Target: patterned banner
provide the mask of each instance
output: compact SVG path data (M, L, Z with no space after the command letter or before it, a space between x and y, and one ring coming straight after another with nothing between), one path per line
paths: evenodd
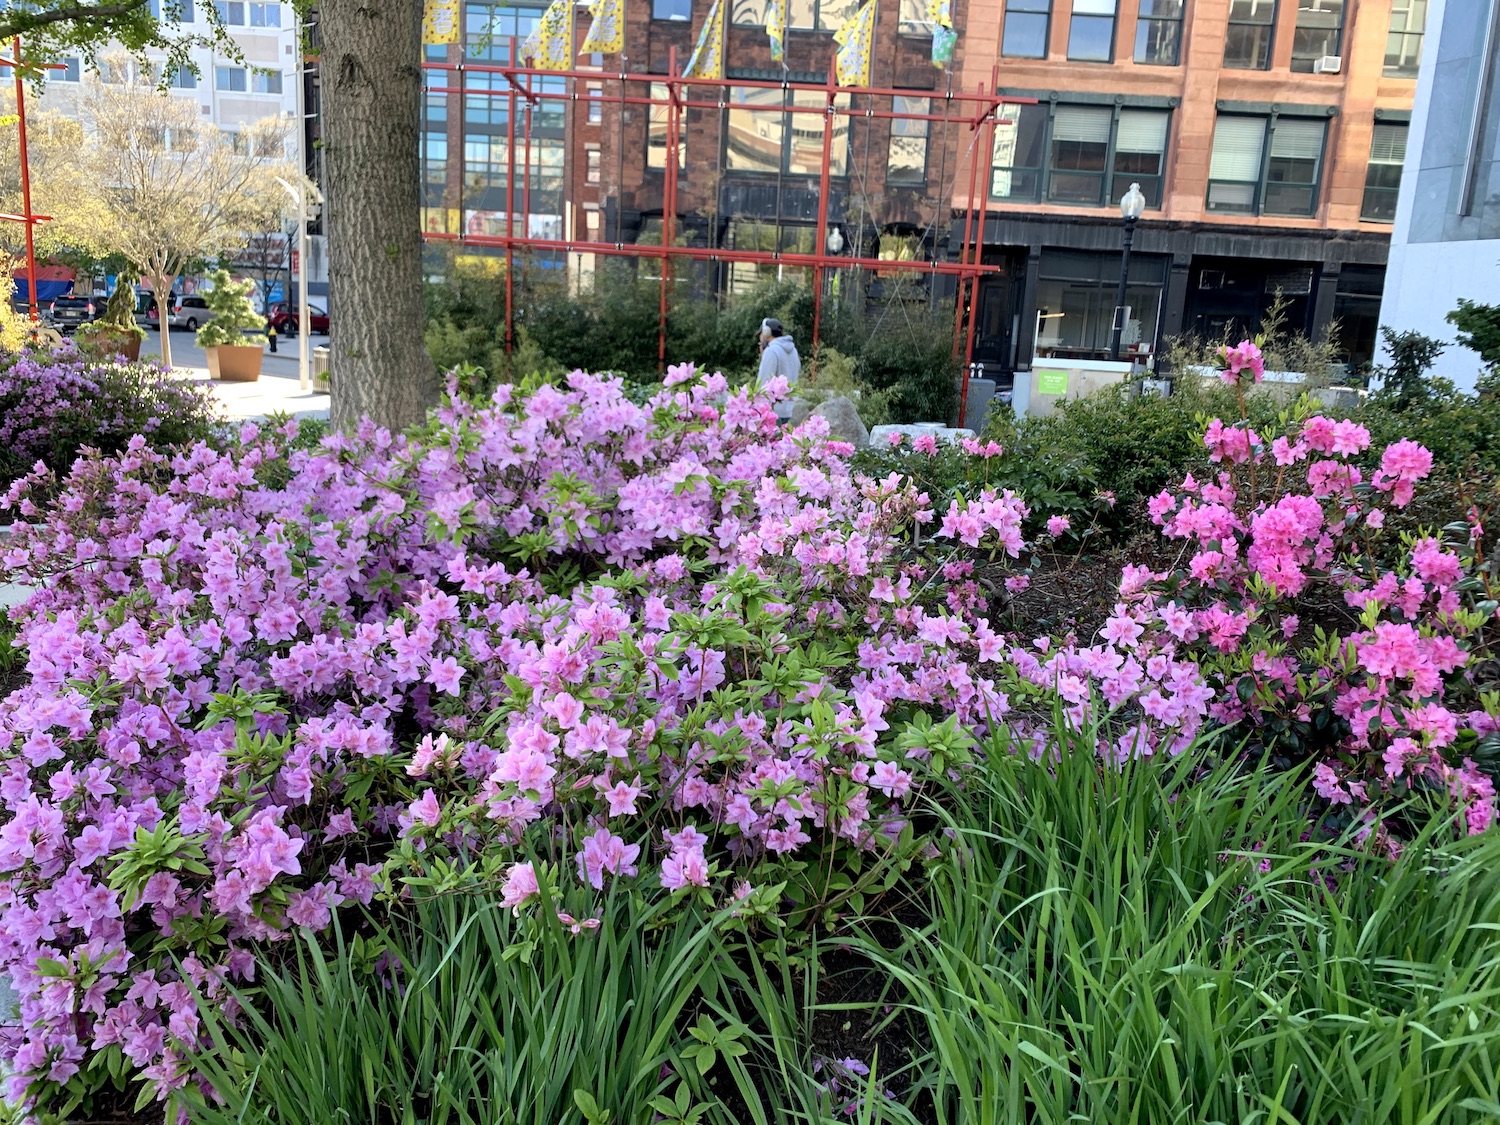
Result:
M425 0L422 28L422 40L424 44L437 45L456 44L461 42L460 8L460 0Z
M767 12L766 26L773 62L784 63L784 42L787 24L787 10L788 0L770 0Z
M953 25L951 13L951 0L929 0L927 11L928 17L933 26L933 39L931 55L933 65L941 69L951 61L957 38Z
M622 7L624 0L596 0L588 7L592 21L580 53L593 53L616 54L624 50L624 24Z
M691 56L683 73L683 77L722 78L724 73L723 45L724 29L723 0L715 0Z
M572 0L554 0L542 17L537 27L526 39L519 52L522 61L537 69L550 70L571 70L574 58L573 45Z
M839 48L836 58L837 82L840 86L870 86L872 53L876 0L867 0L856 12L835 34L835 42Z

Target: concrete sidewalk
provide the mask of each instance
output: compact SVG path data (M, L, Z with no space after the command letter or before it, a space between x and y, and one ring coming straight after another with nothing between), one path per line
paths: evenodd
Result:
M189 333L174 332L170 341L174 374L182 379L212 386L226 417L233 420L260 420L273 413L284 413L299 417L327 418L329 414L329 397L327 393L304 391L300 388L297 343L296 338L281 338L278 353L273 354L266 347L260 379L253 383L215 383L210 379L204 352L198 347ZM160 358L159 335L152 332L143 343L141 359ZM310 342L314 346L327 343L326 337L313 336Z

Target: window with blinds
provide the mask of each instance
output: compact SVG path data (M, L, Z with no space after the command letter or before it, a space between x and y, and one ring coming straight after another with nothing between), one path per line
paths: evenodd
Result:
M1376 123L1374 130L1360 217L1365 221L1387 223L1394 221L1402 168L1405 158L1408 128L1406 123Z
M1054 111L1047 197L1052 202L1098 205L1103 191L1114 112L1108 107L1059 105Z
M1122 109L1118 120L1112 169L1113 181L1108 194L1111 201L1116 201L1126 193L1132 183L1138 183L1149 208L1158 208L1161 202L1170 115L1165 111Z
M1279 117L1272 122L1270 150L1260 213L1293 216L1309 216L1315 214L1317 207L1317 194L1327 122L1322 120Z
M1327 125L1325 119L1282 115L1271 119L1252 116L1221 116L1216 124L1206 204L1208 211L1245 214L1310 216L1316 213Z
M1266 119L1255 117L1229 117L1221 116L1216 123L1211 160L1206 206L1209 211L1251 214L1255 213L1262 166L1266 127Z

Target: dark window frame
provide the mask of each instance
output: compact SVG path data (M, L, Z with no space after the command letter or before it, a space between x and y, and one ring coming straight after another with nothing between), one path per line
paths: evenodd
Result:
M835 0L787 0L787 31L832 35L847 18L859 9L854 0L837 0L850 8L842 19L824 19L824 7L831 7ZM769 5L767 0L740 0L731 5L729 15L730 25L734 27L763 29L765 25L765 10ZM798 3L805 3L811 11L811 23L798 23L801 13L795 9ZM653 0L653 12L656 3L661 0ZM926 31L927 37L931 38L931 31Z
M1428 12L1428 0L1405 0L1407 7L1400 13L1392 10L1388 29L1382 76L1415 80L1418 74ZM1410 28L1412 7L1421 4L1421 17L1417 31ZM1411 64L1404 66L1403 62L1408 56L1408 49L1415 39L1415 50L1410 52ZM1402 29L1398 30L1394 26L1399 16L1404 17ZM1392 65L1393 57L1398 61Z
M1178 13L1174 16L1159 15L1145 10L1152 0L1141 0L1138 10L1136 36L1133 59L1137 65L1166 66L1182 66L1181 50L1186 14L1185 0L1176 0ZM1149 57L1143 37L1156 30L1165 28L1171 29L1171 60Z
M1394 222L1406 149L1409 138L1409 123L1402 121L1377 121L1372 136L1370 157L1367 162L1366 179L1361 202L1360 221L1387 224ZM1402 131L1401 144L1402 161L1398 162L1387 160L1375 161L1376 147L1380 142L1382 129L1398 129ZM1394 169L1395 185L1373 182L1390 178L1389 169Z
M1055 101L1034 106L1018 105L1007 107L1012 113L1038 108L1047 115L1042 123L1041 161L1039 165L996 165L992 153L988 188L991 199L1001 203L1042 203L1068 206L1112 208L1131 182L1140 183L1147 200L1147 211L1160 211L1163 205L1166 175L1171 150L1173 105ZM1055 127L1057 112L1061 108L1093 109L1110 112L1109 132L1101 170L1059 168L1055 159ZM1119 166L1120 156L1129 154L1119 148L1121 118L1125 113L1151 113L1161 115L1165 120L1157 173L1122 170ZM1100 188L1094 202L1054 197L1053 179L1059 175L1078 180L1085 176L1097 176ZM994 189L997 177L1008 173L1013 176L1035 174L1036 190L1031 193L998 194ZM1115 191L1121 181L1126 185L1124 190Z
M790 112L786 106L797 104L790 88L783 91L781 104L761 106L755 105L748 106L733 101L736 90L747 88L733 86L733 80L744 75L730 73L729 99L722 113L720 167L726 175L756 178L797 177L814 177L817 173L802 173L791 170L792 156L795 147L792 125L798 119L813 116L804 112ZM777 114L781 116L780 169L731 168L729 164L729 148L731 139L730 116L735 111L757 114ZM836 136L830 148L831 161L835 163L842 159L843 171L830 168L830 179L835 181L846 180L850 177L853 160L853 137L852 118L845 113L823 117L825 128L833 127L842 120L845 130L844 151L841 157L836 151L838 141ZM839 94L838 108L848 110L851 100L849 94ZM809 98L823 96L812 92L807 92Z
M925 187L928 180L928 168L931 150L932 121L924 119L893 118L887 148L885 171L885 182L889 185L904 187ZM921 168L912 176L894 176L891 158L897 137L909 140L920 140L922 151ZM892 98L892 108L894 113L899 100L924 103L926 108L918 110L907 109L906 112L931 113L931 98L926 92L917 92L910 95L902 95ZM897 133L897 127L904 122L908 126L921 126L921 134L911 133Z
M1015 8L1016 0L1007 0L1001 28L1001 57L1032 59L1046 59L1049 52L1053 13L1053 0L1019 0L1034 6L1026 8ZM1037 54L1019 52L1008 48L1013 15L1019 21L1030 21L1025 26L1034 26L1034 22L1039 16L1042 22L1041 53Z
M1280 0L1270 0L1270 20L1235 18L1233 5L1236 0L1232 0L1226 29L1225 52L1223 58L1223 66L1228 69L1270 70L1274 60L1276 27L1280 12ZM1254 27L1267 29L1264 47L1264 60L1257 63L1247 63L1231 62L1229 52L1233 29L1241 27Z
M1120 0L1114 0L1112 13L1107 16L1099 13L1077 11L1078 0L1074 0L1069 16L1069 37L1066 55L1067 61L1074 62L1095 63L1107 65L1115 61L1119 20ZM1104 58L1074 54L1074 41L1079 21L1100 22L1108 18L1110 26L1108 48Z
M1207 213L1256 217L1316 218L1321 208L1323 189L1327 174L1330 117L1325 111L1303 113L1280 111L1263 114L1221 110L1216 117L1215 139L1219 121L1228 118L1260 121L1263 126L1257 179L1253 182L1252 205L1247 209L1220 206L1215 208L1210 200L1216 184L1243 185L1252 181L1215 179L1211 176L1213 147L1210 147L1210 177L1206 183L1204 208ZM1323 128L1315 175L1311 182L1269 180L1277 122L1282 120L1301 122L1318 122ZM1307 212L1267 210L1266 203L1269 188L1278 183L1310 188L1311 207Z
M1294 26L1290 70L1295 73L1314 73L1313 68L1318 59L1329 56L1342 57L1343 51L1342 45L1348 16L1348 0L1298 0L1297 22ZM1324 13L1330 10L1321 7L1308 9L1307 4L1337 4L1336 21L1332 28L1332 50L1325 49L1327 45L1326 36L1329 29L1320 24L1304 24L1304 14L1313 12ZM1305 47L1304 42L1321 43L1315 48Z

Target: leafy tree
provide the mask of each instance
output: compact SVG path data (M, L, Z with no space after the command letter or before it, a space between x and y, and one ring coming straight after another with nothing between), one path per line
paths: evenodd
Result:
M36 225L34 236L38 257L74 255L94 256L107 251L101 235L104 225L104 209L78 155L84 143L83 125L55 109L28 110L28 150L30 162L33 212L50 216L50 221ZM0 88L0 212L18 214L23 210L17 128L3 124L15 111L14 91ZM0 251L19 258L24 246L24 227L21 223L0 222Z
M94 81L83 104L91 127L83 158L108 213L107 237L138 269L163 306L160 339L163 362L172 363L165 305L175 279L197 261L217 259L238 250L268 205L263 201L280 190L273 177L295 173L251 155L279 150L281 126L273 119L248 131L249 152L234 152L216 126L202 121L194 102L164 97L139 86L111 87Z
M254 281L235 282L225 269L216 270L209 280L212 288L205 296L206 303L215 316L197 331L197 343L204 348L226 345L242 345L246 343L244 336L245 331L257 331L265 327L266 320L256 313L249 297Z
M1457 342L1477 352L1488 366L1500 365L1500 305L1485 305L1461 298L1458 308L1447 314L1446 320L1458 329Z
M1403 410L1414 404L1426 401L1431 397L1431 390L1426 375L1436 360L1446 348L1447 344L1416 331L1396 332L1388 326L1381 326L1381 334L1391 362L1380 369L1383 380L1383 394L1395 408Z

